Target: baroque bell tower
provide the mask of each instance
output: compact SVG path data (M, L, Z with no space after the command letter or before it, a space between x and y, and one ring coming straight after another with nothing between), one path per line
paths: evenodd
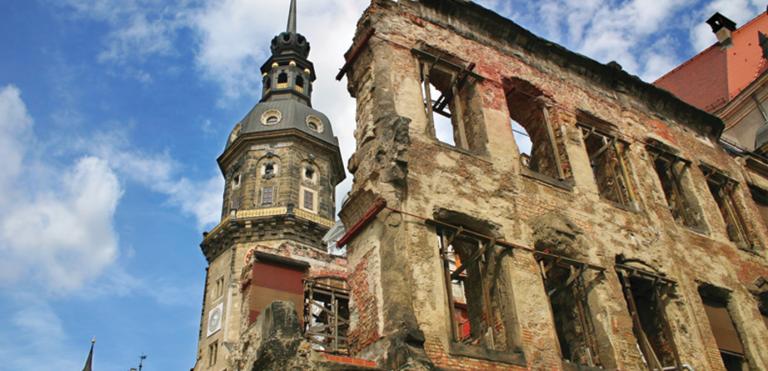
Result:
M303 304L302 281L310 277L343 270L344 258L331 255L321 239L335 224L335 186L345 178L338 142L328 118L312 107L313 84L316 78L314 65L308 60L310 45L306 38L297 32L296 1L291 0L287 29L271 40L271 55L261 67L263 79L262 98L233 129L217 162L225 179L221 222L209 232L205 233L200 247L208 263L195 371L233 369L233 358L239 349L243 330L256 321L265 306L276 299L294 303L300 318Z

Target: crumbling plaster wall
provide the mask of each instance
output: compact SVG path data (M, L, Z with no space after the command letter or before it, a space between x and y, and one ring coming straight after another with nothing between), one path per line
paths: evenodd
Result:
M763 329L756 302L745 288L756 278L768 274L765 256L765 229L758 225L758 213L747 194L740 165L717 146L715 138L691 128L697 123L677 122L675 117L664 116L630 93L612 89L555 62L532 55L516 45L488 34L479 34L458 18L448 18L428 6L409 2L374 1L359 23L358 38L370 27L376 30L348 74L350 91L358 100L357 151L349 163L355 178L352 195L368 190L386 199L390 206L429 218L436 208L452 209L500 225L502 239L533 247L533 220L539 216L557 211L577 225L589 242L583 254L588 262L608 268L602 282L589 296L606 367L639 369L641 360L613 263L618 254L648 262L678 282L677 296L666 308L683 361L699 369L723 369L697 290L698 282L706 282L733 290L731 312L742 334L752 369L767 369L768 336ZM437 366L488 367L484 361L448 355L450 330L445 288L434 229L417 219L385 210L349 246L350 267L365 266L366 260L375 257L364 273L377 304L373 309L380 319L372 329L352 329L386 336L397 331L403 318L415 317L424 336L427 353ZM484 77L477 87L483 97L480 120L488 135L487 155L476 155L435 141L422 104L418 62L410 51L422 42L476 65L475 72ZM572 190L522 175L517 147L510 126L501 79L510 76L521 78L538 87L555 101L550 117L566 139L565 148L573 174ZM514 310L528 367L554 369L561 367L549 307L535 260L530 253L518 251L505 262L514 286ZM638 194L636 211L619 208L600 198L575 120L580 109L616 126L622 138L631 144L627 157L632 182ZM701 234L674 222L644 144L647 138L657 139L680 151L680 156L693 161L686 179L701 207L708 230ZM739 250L728 240L720 214L698 167L699 159L724 171L741 183L738 197L754 240L759 243L756 253ZM392 307L398 307L398 320L392 320ZM701 358L702 348L711 356Z

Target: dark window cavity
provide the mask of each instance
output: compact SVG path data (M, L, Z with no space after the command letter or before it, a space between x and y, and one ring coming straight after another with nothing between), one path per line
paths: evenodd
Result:
M656 150L655 148L649 147L649 152L652 159L654 168L661 183L664 195L673 218L679 223L691 228L700 230L704 228L703 222L700 210L695 202L692 194L684 179L685 175L689 169L690 162L682 159L668 152Z

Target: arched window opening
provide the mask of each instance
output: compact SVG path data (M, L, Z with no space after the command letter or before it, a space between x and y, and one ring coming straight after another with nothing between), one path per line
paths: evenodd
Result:
M271 163L266 163L263 168L263 177L268 179L274 177L276 174L276 169L277 171L275 164L270 162Z
M516 78L511 78L504 81L507 102L512 128L518 134L514 137L518 142L522 162L529 170L557 179L564 179L565 175L562 163L565 159L561 157L548 111L547 100L542 91L526 81Z
M287 87L288 81L288 74L285 72L281 72L278 76L277 87L278 89L282 89Z

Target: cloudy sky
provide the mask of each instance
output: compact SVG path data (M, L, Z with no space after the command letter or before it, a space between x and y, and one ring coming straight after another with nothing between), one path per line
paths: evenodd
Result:
M260 97L259 67L267 56L269 40L285 27L288 0L5 0L0 5L0 267L0 371L76 370L82 367L91 336L97 336L95 365L98 371L123 370L136 366L140 353L148 353L145 370L184 370L194 365L205 264L198 246L203 232L217 223L223 184L214 159L221 153L228 133ZM604 63L616 59L627 70L649 82L713 43L714 38L704 21L718 10L741 25L765 9L765 3L754 0L540 0L481 0L484 4L536 33ZM355 22L367 4L366 0L299 0L299 30L310 39L319 78L315 87L314 106L330 116L346 159L353 149L354 105L343 84L332 80L351 41ZM349 180L338 189L340 200L349 188Z

